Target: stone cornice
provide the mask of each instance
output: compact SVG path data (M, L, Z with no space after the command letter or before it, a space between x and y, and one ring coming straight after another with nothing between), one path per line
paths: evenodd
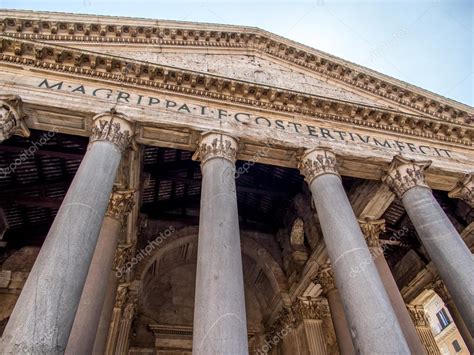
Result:
M416 87L295 42L257 28L167 21L162 21L100 16L90 16L94 21L90 21L89 16L80 16L73 14L59 14L31 12L5 11L0 14L0 27L4 34L19 38L47 41L53 41L137 44L149 44L162 46L228 48L252 49L335 80L417 111L441 119L447 123L462 122L467 123L472 122L473 114L469 107Z
M216 75L171 67L67 47L13 38L6 36L0 36L2 43L0 51L0 62L33 67L43 70L90 78L94 78L156 90L156 89L217 100L317 118L330 121L336 121L389 132L472 146L474 131L469 119L459 120L438 118L409 114L398 111L337 100L240 80L232 79Z

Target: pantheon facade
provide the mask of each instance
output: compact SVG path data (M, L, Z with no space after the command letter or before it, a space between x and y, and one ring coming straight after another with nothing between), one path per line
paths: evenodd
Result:
M0 11L1 40L0 55L0 354L283 354L440 354L429 321L454 322L466 353L474 351L473 212L474 108L257 28L129 18L23 11ZM428 319L420 299L432 293L439 295L448 310L437 319Z

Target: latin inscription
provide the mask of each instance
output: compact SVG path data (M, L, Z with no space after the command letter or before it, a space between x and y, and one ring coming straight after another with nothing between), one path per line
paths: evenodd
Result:
M83 85L70 85L65 82L50 82L45 79L39 83L38 87L53 90L67 91L82 95L88 95L103 99L107 99L114 102L151 107L162 108L185 114L194 114L216 119L231 119L240 124L246 124L253 123L262 128L280 130L334 142L350 142L361 143L392 150L440 157L451 157L451 150L396 140L379 138L364 134L320 127L313 125L303 124L280 119L276 119L244 112L232 112L226 109L176 101L158 97L141 95L129 92L104 88L89 88Z

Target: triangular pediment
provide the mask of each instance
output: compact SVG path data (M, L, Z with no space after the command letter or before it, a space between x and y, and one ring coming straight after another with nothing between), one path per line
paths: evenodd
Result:
M213 75L260 84L326 98L370 106L395 109L396 105L379 98L372 97L357 90L351 89L330 81L321 75L305 72L296 67L283 64L257 54L246 54L226 53L225 49L219 53L203 53L195 50L179 51L157 49L153 48L138 50L108 46L100 48L94 47L94 51L98 50L105 53L182 69L191 70ZM406 111L414 113L413 109Z
M406 83L279 36L257 28L201 23L139 19L133 18L7 10L0 12L0 21L5 35L37 41L48 42L146 61L201 72L247 81L317 96L406 112L462 124L471 122L474 111L471 107L443 97Z

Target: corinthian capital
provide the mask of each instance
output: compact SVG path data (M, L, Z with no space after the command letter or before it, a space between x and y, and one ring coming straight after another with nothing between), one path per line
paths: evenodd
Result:
M330 291L336 288L335 284L334 275L331 265L331 264L327 263L322 265L321 266L315 279L314 278L314 283L322 285L321 286L324 294L326 294Z
M127 215L131 210L134 204L134 198L135 190L131 189L124 190L120 190L115 187L110 197L109 203L106 215L115 219L123 223Z
M424 170L430 166L431 161L417 161L397 155L393 160L386 175L381 180L401 199L405 192L414 187L421 187L430 188L425 182Z
M381 233L385 231L385 220L381 219L378 220L369 218L359 219L358 221L367 244L372 254L379 253L381 252L381 247L379 238Z
M313 319L322 320L326 311L325 307L320 300L309 298L307 299L297 299L292 309L295 316L297 322L301 322L302 320L309 319Z
M200 160L202 166L211 159L216 158L224 158L235 164L238 147L238 140L228 135L216 132L207 132L202 135L200 140L198 144L198 148L193 156L193 160Z
M459 181L453 189L449 192L448 196L451 198L457 198L462 200L466 202L469 206L474 207L474 194L473 189L474 191L473 172L465 175L463 179Z
M414 324L418 327L419 326L423 326L428 327L430 326L429 321L429 319L423 307L424 306L414 306L408 305L407 308Z
M326 174L333 174L339 176L337 168L336 155L330 150L326 148L314 148L316 149L307 150L300 159L298 167L302 175L304 175L306 182L310 185L315 178L321 175Z
M114 144L123 152L128 148L133 145L134 125L125 115L118 113L113 109L108 112L99 114L93 118L93 125L90 138L90 143L98 141L106 141Z
M22 110L22 102L20 96L8 95L0 95L0 143L9 138L14 134L19 136L28 137L30 133L24 122L24 120L26 117Z

